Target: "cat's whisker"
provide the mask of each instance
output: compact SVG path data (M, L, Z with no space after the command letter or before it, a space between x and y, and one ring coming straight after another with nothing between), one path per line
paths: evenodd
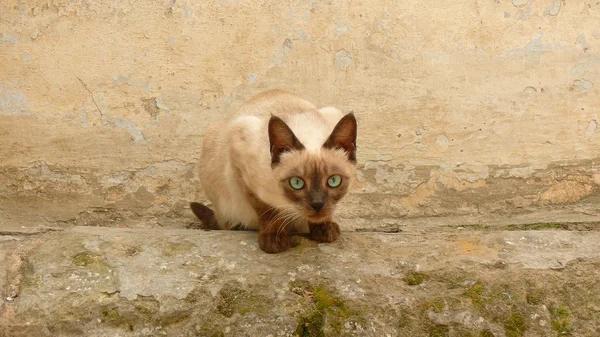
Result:
M281 231L291 224L292 224L299 218L299 214L297 213L293 213L288 215L288 221L286 222L279 228L277 233L276 236L277 242L279 239L279 235Z
M283 218L283 222L280 224L278 229L276 233L276 241L279 242L279 238L280 234L289 224L293 222L295 214L291 213L287 213L281 218Z

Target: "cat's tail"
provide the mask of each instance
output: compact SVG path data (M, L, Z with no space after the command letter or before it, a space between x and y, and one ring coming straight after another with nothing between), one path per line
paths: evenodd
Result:
M190 207L193 213L199 218L202 223L204 229L213 230L217 230L221 229L216 219L214 211L208 207L202 204L195 202L191 202Z

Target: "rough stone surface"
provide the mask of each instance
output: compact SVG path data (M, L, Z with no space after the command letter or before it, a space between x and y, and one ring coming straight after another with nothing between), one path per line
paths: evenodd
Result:
M204 199L195 173L204 127L224 117L249 97L265 89L282 88L297 92L319 105L333 105L355 113L360 122L358 180L356 189L341 210L347 218L413 218L437 216L507 216L535 211L550 204L585 206L599 201L598 174L600 138L596 125L599 119L600 7L596 1L451 1L318 2L152 1L89 1L3 0L0 9L0 228L115 224L124 219L147 216L148 221L125 223L167 227L174 225L171 219L188 214L187 201Z
M533 227L507 228L501 231L456 229L443 231L409 231L401 233L345 233L335 244L319 244L303 239L301 245L285 253L270 256L259 250L255 232L160 230L77 227L64 231L24 237L5 237L0 241L1 269L0 282L3 302L0 314L0 335L9 337L22 336L349 336L596 336L600 327L600 235L597 225L590 231L568 231L550 224Z

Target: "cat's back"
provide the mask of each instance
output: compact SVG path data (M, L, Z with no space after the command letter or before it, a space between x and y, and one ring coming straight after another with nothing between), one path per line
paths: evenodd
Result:
M244 142L251 140L254 144L268 150L268 130L268 122L271 116L276 116L282 119L292 130L298 139L310 150L318 150L337 122L343 115L338 109L331 107L325 107L318 110L312 103L293 93L284 90L277 89L264 92L254 97L245 103L232 118L230 125L231 137Z
M275 115L289 122L296 115L308 112L319 113L314 105L295 94L284 90L276 89L263 92L246 101L237 111L224 120L210 125L204 133L200 167L203 174L210 175L223 171L227 163L232 160L246 160L246 154L255 160L268 154L268 121L271 115ZM237 154L235 159L230 156L232 152Z
M243 105L233 117L236 118L246 116L253 116L262 119L268 119L271 115L275 115L285 120L289 117L298 114L317 110L313 104L293 93L284 90L274 89L258 94L243 104Z

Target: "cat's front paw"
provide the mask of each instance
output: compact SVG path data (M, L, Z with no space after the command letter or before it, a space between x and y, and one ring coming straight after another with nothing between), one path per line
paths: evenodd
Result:
M330 243L335 241L339 237L340 233L340 229L336 222L324 222L322 223L309 223L310 233L310 238L315 241L320 242L325 242Z
M299 242L292 237L286 234L284 235L280 234L279 236L274 233L260 233L259 236L259 247L265 252L270 254L274 254L282 252L296 246Z

